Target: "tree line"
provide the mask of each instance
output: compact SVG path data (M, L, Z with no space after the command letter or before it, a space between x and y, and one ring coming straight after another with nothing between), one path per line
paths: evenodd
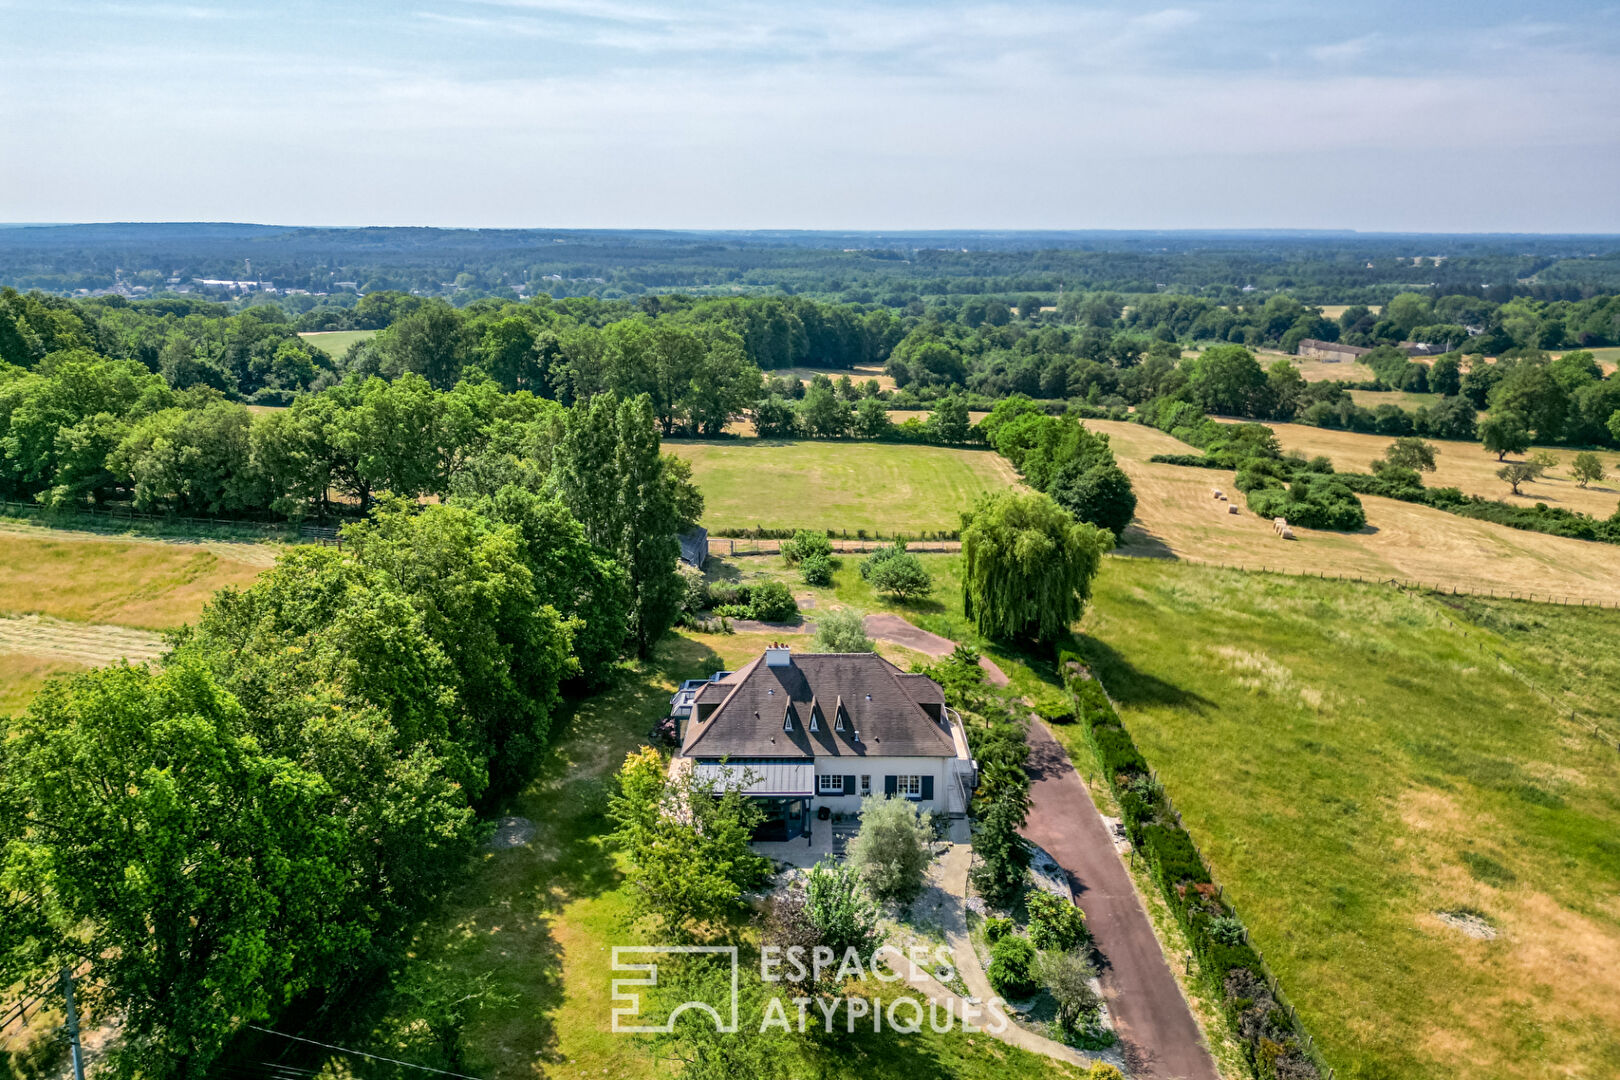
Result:
M409 928L459 872L490 829L479 817L525 779L552 736L565 694L597 685L626 654L646 654L675 618L681 595L674 532L696 497L670 469L649 400L604 396L555 414L543 455L518 441L487 449L442 504L420 507L389 497L344 530L343 546L293 548L249 588L221 590L195 624L175 634L160 668L122 664L50 682L21 716L0 720L0 985L36 980L63 967L89 966L81 987L102 1013L122 1018L114 1065L125 1075L201 1076L240 1024L271 1019L293 1002L339 1001L402 960Z

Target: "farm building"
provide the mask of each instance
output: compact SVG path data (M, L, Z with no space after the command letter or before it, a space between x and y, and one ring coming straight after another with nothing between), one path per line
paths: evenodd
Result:
M1403 341L1398 346L1411 357L1426 357L1437 356L1449 351L1449 347L1443 344L1426 343Z
M1328 362L1354 361L1372 350L1340 343L1307 338L1300 341L1298 347L1298 355Z

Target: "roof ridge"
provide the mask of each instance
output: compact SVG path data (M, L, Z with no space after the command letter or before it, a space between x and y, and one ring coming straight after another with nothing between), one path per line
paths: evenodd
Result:
M745 684L748 678L763 659L763 653L732 674L738 677L729 692L710 714L711 718L719 714ZM711 723L705 730L698 732L691 742L682 748L683 755L694 748L718 726ZM697 709L694 701L692 722L701 723L696 717Z
M911 698L900 684L899 676L907 673L902 672L890 661L881 657L884 669L894 682L896 688L912 705L925 721L932 733L948 744L954 755L955 749L955 739L941 731L936 721L923 709L922 705Z

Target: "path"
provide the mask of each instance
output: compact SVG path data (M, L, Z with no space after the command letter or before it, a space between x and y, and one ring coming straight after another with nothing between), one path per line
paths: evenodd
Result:
M962 1017L964 1004L971 1004L982 1011L985 1003L996 997L968 935L966 916L966 896L972 852L968 844L953 844L930 869L930 884L916 905L926 907L937 918L969 994L967 1001L925 973L913 972L918 976L906 985L923 993L932 1001L952 1007L954 1016ZM1071 1047L1039 1035L1011 1022L1001 1032L989 1032L990 1018L986 1022L985 1032L1011 1045L1084 1069L1089 1067L1092 1059Z
M1106 965L1101 974L1103 990L1134 1076L1162 1079L1218 1080L1218 1071L1167 962L1141 900L1088 791L1065 752L1040 720L1032 718L1028 734L1031 753L1027 768L1032 780L1032 808L1024 830L1029 839L1047 851L1066 872Z
M35 616L20 617L0 617L0 652L67 659L89 665L106 665L124 659L137 663L154 659L167 649L160 635L119 626L73 623Z
M956 647L956 641L920 629L901 616L890 614L876 614L865 617L864 626L869 636L897 644L934 657L948 656ZM991 684L998 686L1008 686L1009 679L1000 668L987 658L981 656L979 662Z

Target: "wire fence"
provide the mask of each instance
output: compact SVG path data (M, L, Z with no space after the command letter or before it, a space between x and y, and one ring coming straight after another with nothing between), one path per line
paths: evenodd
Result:
M1172 560L1154 556L1115 552L1114 557L1160 562L1178 562L1253 573L1269 573L1295 577L1352 582L1371 585L1382 585L1437 594L1525 601L1563 606L1620 609L1620 600L1581 596L1570 594L1499 589L1458 583L1424 582L1392 577L1370 577L1362 575L1318 570L1317 571L1202 559L1177 555Z
M26 517L48 524L90 529L117 527L120 523L149 525L158 529L179 527L202 531L233 531L258 538L288 538L300 534L300 526L284 522L264 522L227 518L204 518L139 512L125 506L85 507L68 510L50 508L31 502L17 501L0 498L0 517Z
M771 539L736 539L711 536L708 541L710 556L740 557L779 554L783 540ZM868 553L891 546L891 542L879 540L845 540L833 538L829 541L834 551L849 553ZM955 553L961 550L961 541L906 541L906 550L913 553Z

